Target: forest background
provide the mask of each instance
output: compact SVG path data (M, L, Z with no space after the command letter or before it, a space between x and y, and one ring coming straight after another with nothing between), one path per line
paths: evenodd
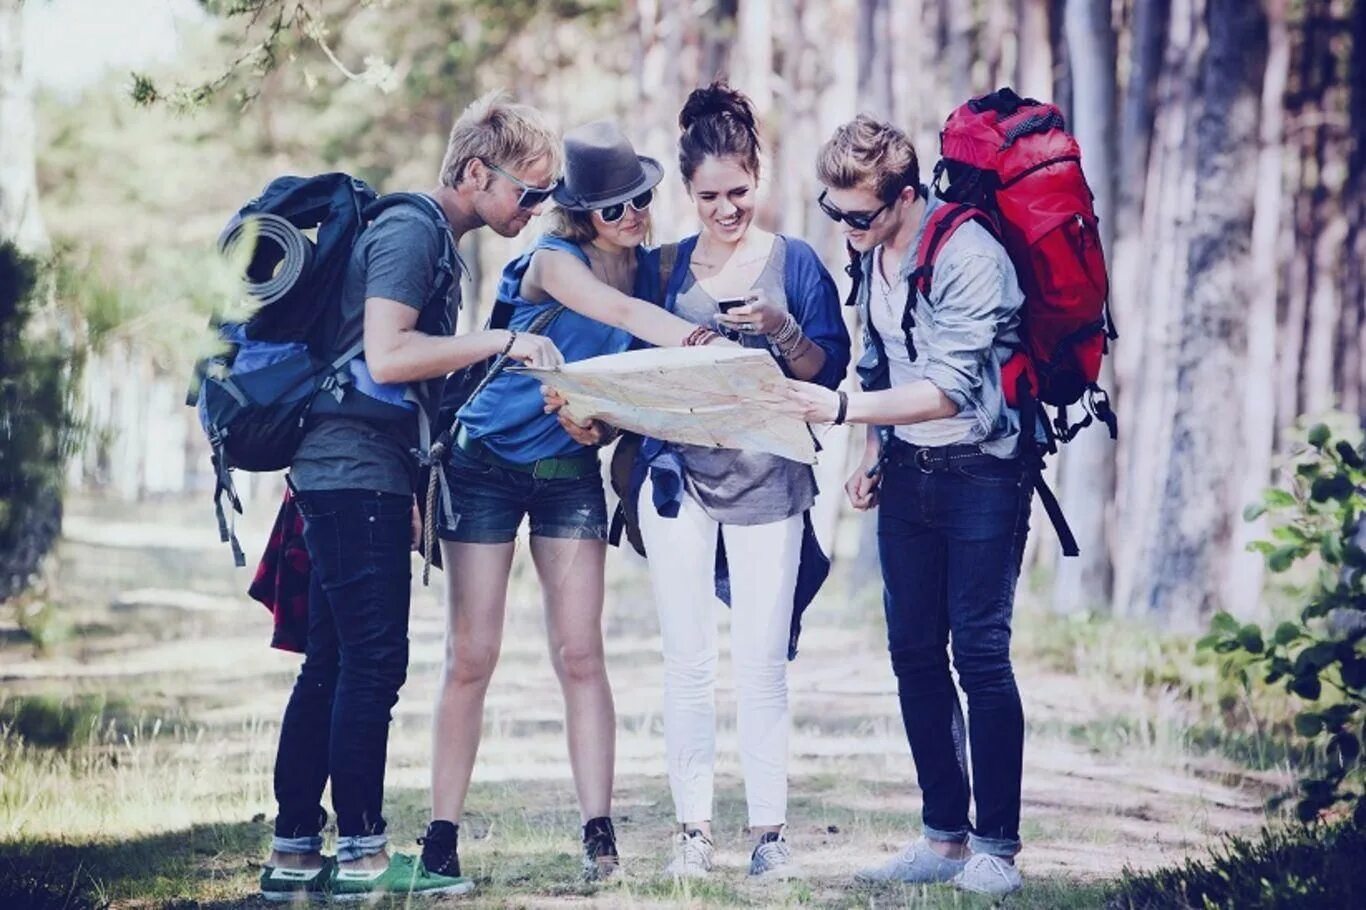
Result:
M671 170L653 212L659 242L696 230L675 163L676 114L690 89L723 75L756 102L765 146L760 223L810 240L845 288L840 236L815 205L814 151L837 125L861 110L900 124L915 140L927 178L944 116L966 97L1004 85L1060 105L1081 142L1112 272L1111 305L1120 333L1104 378L1121 421L1116 444L1095 428L1067 447L1050 470L1083 555L1063 560L1046 519L1037 513L1028 558L1034 601L1054 614L1180 636L1202 631L1219 611L1262 622L1298 597L1305 579L1270 586L1262 555L1247 544L1273 536L1269 516L1243 514L1270 484L1288 485L1295 443L1319 420L1352 438L1366 407L1366 10L1361 0L790 0L548 0L244 0L99 3L0 0L0 237L46 261L23 348L51 365L57 380L8 394L6 452L15 459L31 438L60 456L5 479L0 576L26 642L66 627L59 537L64 496L80 530L111 514L130 524L213 487L205 449L183 398L193 353L222 288L207 253L227 216L277 174L348 170L384 190L431 187L449 125L467 101L493 86L544 109L561 128L614 116L637 146ZM821 533L837 555L842 595L854 600L877 576L870 520L850 513L839 498L851 437L832 432L822 459ZM465 257L474 267L461 329L482 324L498 272L536 230L517 240L470 234ZM49 428L30 438L13 432L25 413ZM276 487L263 483L254 511L268 513ZM13 291L23 270L0 272Z

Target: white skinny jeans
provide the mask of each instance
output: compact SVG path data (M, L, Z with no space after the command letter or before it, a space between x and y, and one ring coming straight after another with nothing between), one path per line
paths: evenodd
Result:
M648 477L640 493L639 518L661 630L664 665L664 717L667 769L679 823L708 821L712 818L716 732L715 681L718 658L718 609L724 609L713 592L718 529L724 537L731 583L731 650L738 705L738 732L750 827L769 826L786 823L788 738L790 724L786 672L788 639L804 525L802 514L777 522L753 526L718 524L686 492L677 518L660 517L652 504L652 486Z

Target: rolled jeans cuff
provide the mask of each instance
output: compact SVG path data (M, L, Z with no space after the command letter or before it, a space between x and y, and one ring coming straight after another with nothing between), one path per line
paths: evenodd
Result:
M386 848L388 841L387 834L376 834L357 836L338 836L336 843L336 857L339 862L352 862L381 852Z
M307 854L320 852L323 845L323 839L321 835L294 837L282 837L277 835L272 838L272 851L283 854Z
M1022 845L1020 839L985 838L972 833L968 837L968 845L973 854L986 854L1003 858L1011 858L1020 852Z
M961 844L969 840L971 835L969 829L965 827L954 831L948 831L931 827L927 825L922 825L923 834L927 840L938 842Z

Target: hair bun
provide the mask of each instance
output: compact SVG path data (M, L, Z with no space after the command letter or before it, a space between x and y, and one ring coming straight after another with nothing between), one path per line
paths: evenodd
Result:
M679 128L685 131L704 118L729 116L735 119L744 129L757 137L756 121L752 105L748 98L723 80L717 80L708 86L695 89L689 95L679 115Z

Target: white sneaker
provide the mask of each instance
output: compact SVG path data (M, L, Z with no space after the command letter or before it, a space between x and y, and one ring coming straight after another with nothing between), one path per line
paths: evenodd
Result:
M857 880L867 882L939 883L949 881L963 871L967 861L945 857L933 850L926 838L922 837L907 845L903 850L881 865L860 870L854 875Z
M961 890L993 896L1004 896L1020 889L1022 885L1022 877L1015 865L991 854L975 854L967 860L961 872L952 878L952 884Z
M753 851L748 874L755 877L776 878L785 878L796 872L795 865L792 861L790 846L781 832L772 832L764 835Z
M681 877L698 878L707 876L713 867L714 846L711 840L699 830L677 834L674 840L674 857L665 870L665 874Z

